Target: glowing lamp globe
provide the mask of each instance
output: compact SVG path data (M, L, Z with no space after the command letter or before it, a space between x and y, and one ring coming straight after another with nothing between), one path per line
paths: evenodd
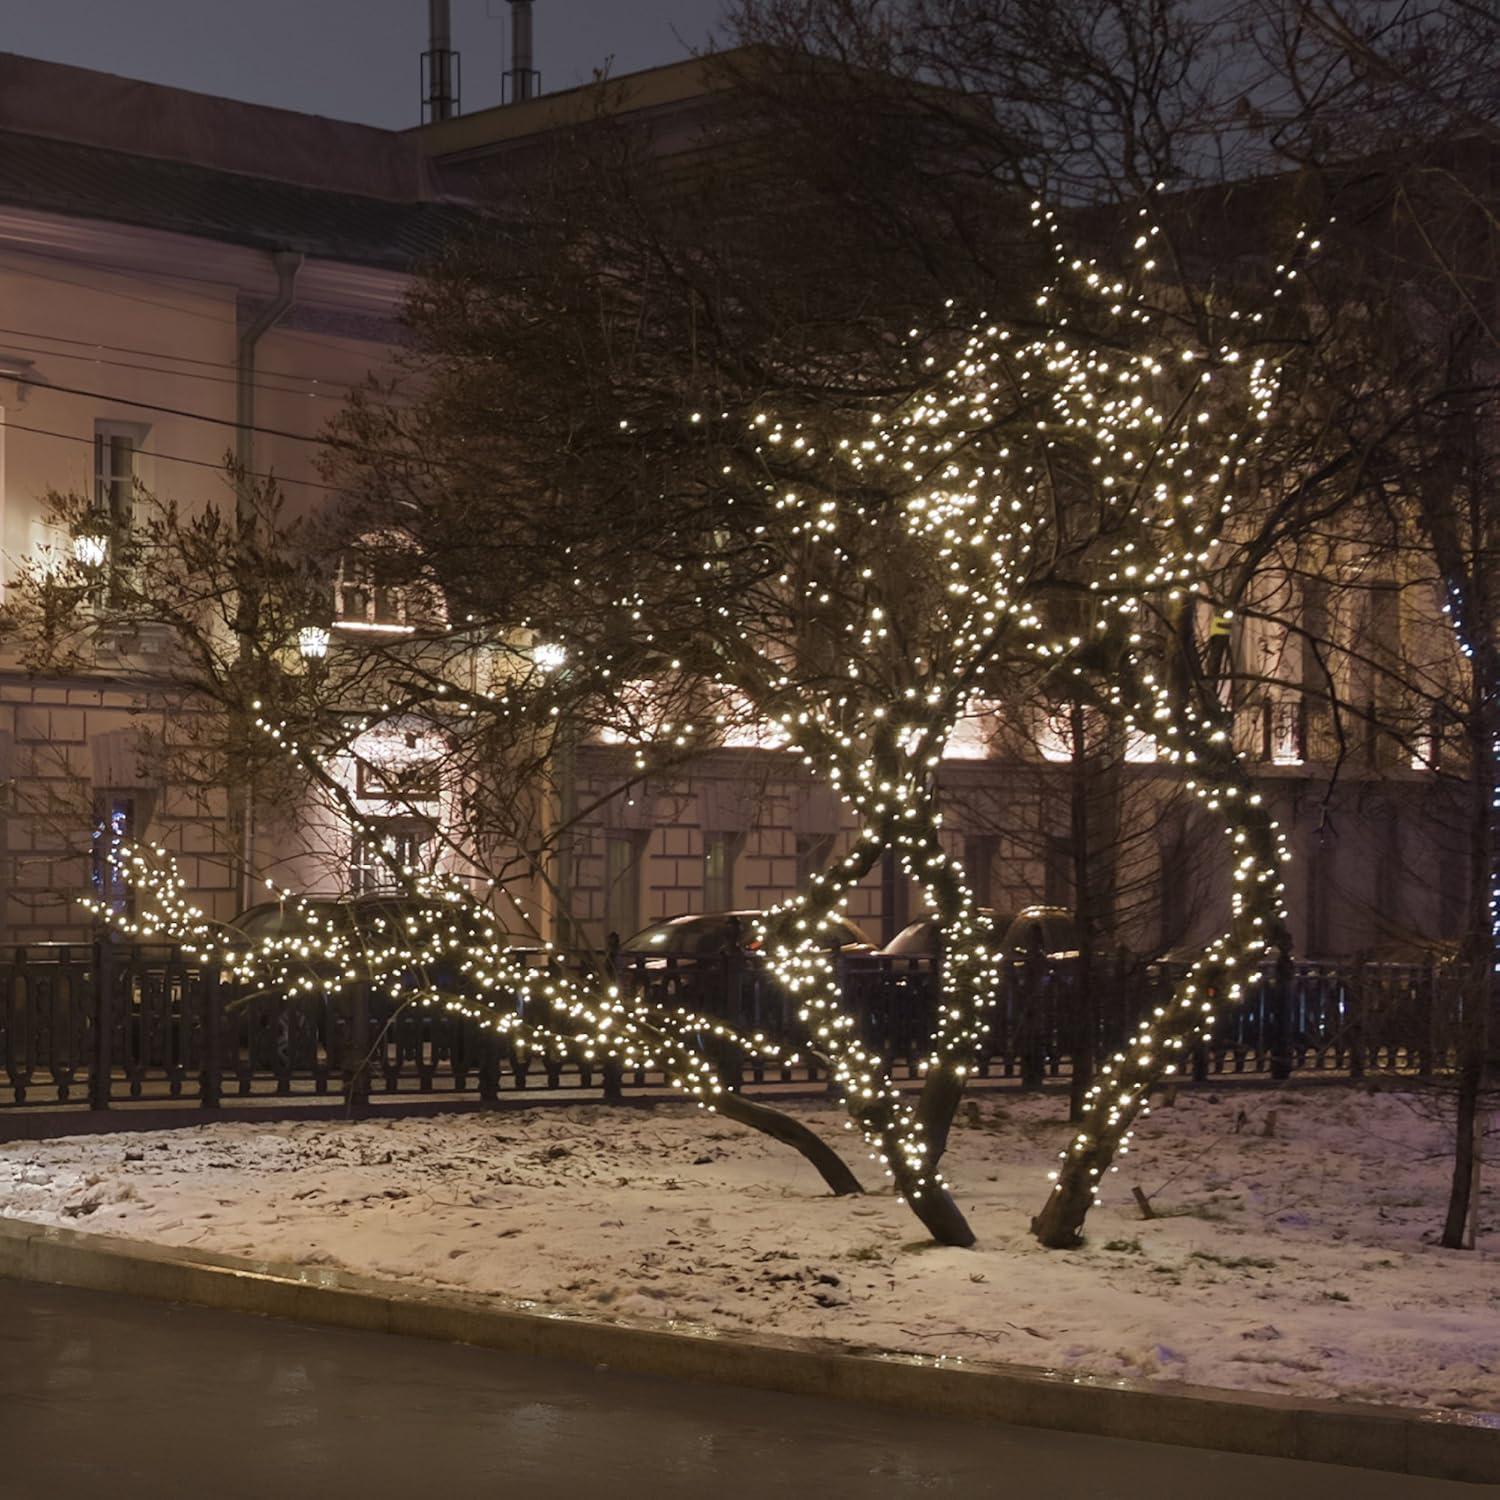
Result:
M319 625L308 625L299 629L297 638L299 654L305 659L320 659L327 656L330 643L330 631L326 627Z

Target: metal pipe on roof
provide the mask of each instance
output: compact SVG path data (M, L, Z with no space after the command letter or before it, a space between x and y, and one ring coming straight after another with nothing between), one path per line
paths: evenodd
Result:
M457 90L455 84L455 53L452 48L450 0L429 0L429 49L423 56L425 80L424 117L425 121L438 121L450 119L458 113Z
M509 0L511 8L511 43L512 63L510 71L511 87L511 102L518 103L534 98L539 90L539 74L533 66L532 0Z

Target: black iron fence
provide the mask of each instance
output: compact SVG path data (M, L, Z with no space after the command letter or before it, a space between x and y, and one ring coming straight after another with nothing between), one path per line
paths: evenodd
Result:
M246 994L170 947L105 942L15 948L0 960L0 1111L59 1105L96 1110L134 1101L190 1100L210 1109L237 1099L328 1096L361 1105L374 1096L498 1098L502 1090L659 1088L668 1082L657 1074L608 1075L581 1042L563 1055L546 1056L452 1011L410 1004L400 991L357 982L326 990L314 974L304 995ZM1303 962L1286 975L1256 974L1240 1004L1220 1007L1212 1036L1191 1054L1183 1071L1201 1078L1234 1073L1283 1077L1300 1070L1434 1072L1451 1065L1460 1023L1458 987L1436 966ZM1119 1051L1152 1008L1165 1004L1176 976L1167 967L1110 961L1091 964L1018 962L1005 971L974 1071L1034 1086L1069 1073L1078 1059ZM753 955L727 954L695 959L621 956L616 978L631 991L775 1040L796 1035L791 1000ZM845 1011L862 1040L890 1061L897 1077L917 1077L938 1007L932 964L927 959L845 954L837 960ZM738 1051L704 1029L698 1043L720 1068L745 1083L817 1083L821 1074L815 1059L790 1063Z

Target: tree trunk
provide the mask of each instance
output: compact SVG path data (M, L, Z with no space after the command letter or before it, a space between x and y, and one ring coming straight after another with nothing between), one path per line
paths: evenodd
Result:
M1496 746L1500 738L1500 694L1494 650L1486 644L1476 650L1471 680L1474 705L1469 716L1468 734L1471 765L1470 902L1462 981L1463 1015L1459 1043L1455 1152L1450 1190L1441 1243L1447 1249L1465 1249L1475 1178L1475 1131L1488 1062L1496 955L1494 902L1497 888L1495 809L1497 786Z
M1082 1122L1087 1112L1089 1091L1094 1081L1095 1071L1094 1040L1096 1033L1098 966L1093 956L1091 940L1085 934L1075 966L1069 1009L1071 1068L1069 1095L1069 1122L1076 1124Z
M932 1162L936 1165L946 1151L952 1123L965 1089L965 1081L947 1062L929 1068L917 1106L917 1119L922 1126Z
M1456 1118L1456 1139L1450 1193L1441 1240L1442 1247L1450 1249L1473 1248L1466 1242L1475 1180L1476 1134L1483 1069L1483 1058L1465 1057L1460 1065Z
M1074 917L1082 948L1073 963L1072 984L1067 1022L1071 1069L1069 1100L1069 1121L1078 1124L1086 1117L1087 1094L1093 1080L1093 1031L1089 1015L1094 973L1092 959L1095 937L1100 925L1094 905L1099 883L1091 802L1093 780L1104 773L1089 739L1089 722L1082 703L1075 703L1071 710L1072 758L1069 769L1070 816L1074 893Z
M1032 1223L1033 1233L1048 1248L1068 1248L1081 1243L1083 1225L1098 1189L1138 1115L1146 1111L1149 1092L1162 1078L1180 1073L1212 1013L1213 985L1206 970L1182 980L1168 1005L1143 1020L1135 1036L1098 1070L1099 1088L1064 1152L1052 1193ZM1257 872L1247 886L1231 932L1225 935L1223 959L1263 961L1267 940L1285 955L1290 951L1282 903L1276 825L1260 796L1226 796L1224 801L1233 805L1228 835L1233 838L1242 869ZM1248 779L1226 736L1213 741L1205 731L1184 739L1196 751L1201 775L1237 792L1249 792Z
M1083 1242L1082 1227L1093 1200L1092 1178L1086 1172L1065 1175L1061 1178L1039 1214L1031 1222L1032 1233L1043 1246L1050 1249L1074 1249Z
M920 1197L906 1196L906 1204L932 1236L937 1243L950 1247L971 1248L976 1242L976 1237L951 1195L946 1189L929 1188L922 1190Z
M751 1101L741 1094L726 1092L714 1099L714 1109L724 1117L765 1134L796 1150L813 1165L833 1194L841 1196L862 1194L863 1189L859 1181L837 1153L811 1129L788 1114L761 1103Z

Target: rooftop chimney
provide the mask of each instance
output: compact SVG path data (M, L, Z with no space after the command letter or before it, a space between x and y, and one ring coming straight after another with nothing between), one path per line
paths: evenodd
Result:
M429 49L422 54L423 98L423 123L450 119L459 113L458 74L459 57L451 45L450 0L429 0Z
M540 91L540 73L533 67L532 0L510 0L512 26L511 67L507 75L509 83L509 103L519 103L536 97Z

